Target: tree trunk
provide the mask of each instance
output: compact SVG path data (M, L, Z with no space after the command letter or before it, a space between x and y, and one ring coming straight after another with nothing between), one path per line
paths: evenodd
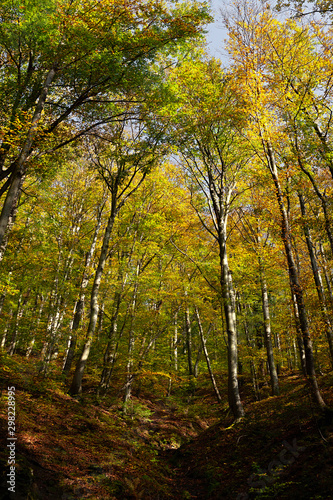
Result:
M52 82L56 73L55 69L53 67L48 73L45 80L44 85L39 97L28 133L18 158L15 160L15 164L6 198L2 210L0 217L0 261L2 260L6 245L6 237L8 239L9 225L15 214L26 170L27 161L32 148L33 142L38 130L38 126L45 104L47 95Z
M264 330L265 344L266 350L272 390L272 395L275 396L279 395L279 386L278 377L275 365L271 331L270 313L269 308L269 303L267 289L262 262L260 255L259 256L259 268L261 288L262 298L262 305L264 320Z
M48 338L48 344L44 358L39 371L46 377L49 367L50 362L54 359L54 352L57 347L57 343L61 334L61 328L67 305L67 283L69 282L74 260L73 253L73 246L69 251L66 258L61 280L59 278L59 272L62 252L61 248L62 240L60 237L58 243L59 247L58 268L54 282L55 284L54 290L55 302L51 300L50 317L48 328L49 333Z
M8 192L6 198L0 218L0 235L3 233L3 235L0 239L0 262L1 262L5 253L7 247L9 236L14 225L17 213L18 207L19 202L21 194L21 190L23 183L24 179L24 175L19 175L17 173L15 179L14 176ZM1 226L3 224L3 229Z
M122 329L117 339L118 325L118 318L121 301L122 297L120 291L115 292L113 309L113 314L111 320L111 325L109 331L109 338L107 346L104 355L104 365L100 381L98 390L98 394L103 393L105 394L109 386L111 377L115 362L120 338L123 328ZM123 327L125 323L125 319L123 325Z
M222 226L221 224L219 238L221 275L221 283L222 297L225 316L228 340L228 399L230 407L236 420L238 420L244 416L244 411L239 394L238 375L238 350L237 339L236 320L235 301L231 275L229 268L227 253L225 228L226 220Z
M35 338L38 331L39 326L42 314L44 308L45 300L43 295L41 295L41 299L40 306L38 312L36 324L35 324L33 329L34 333L32 338L29 343L26 352L26 357L29 358L32 352L35 342ZM37 300L38 298L38 294L36 299Z
M310 121L316 134L320 141L322 145L322 151L320 151L322 157L326 163L330 171L332 177L333 179L333 169L332 152L329 143L328 139L327 134L322 131L319 125L316 120L314 120L310 117L309 113L306 113L306 114Z
M132 388L132 384L134 380L135 376L132 372L133 372L133 353L135 342L133 331L131 328L130 332L128 350L128 359L126 367L127 371L127 380L125 386L125 390L123 402L124 413L128 412L127 411L127 406L129 401L131 397Z
M47 345L44 356L40 367L39 372L44 374L44 377L46 377L49 369L49 365L52 360L55 349L57 349L57 342L59 338L59 333L60 329L66 309L66 305L62 296L57 297L56 310L52 316L51 321L49 329L49 337Z
M311 236L310 230L306 222L306 211L304 199L301 193L298 193L301 209L303 221L303 227L307 245L311 263L312 270L318 297L323 320L325 325L326 334L328 342L331 360L331 364L333 365L333 331L327 309L324 290L316 258Z
M254 359L253 352L255 346L255 342L250 338L250 335L246 319L245 317L243 322L244 328L244 330L247 343L248 346L250 350L250 369L254 394L257 401L261 401L261 397L259 383Z
M178 312L177 310L174 316L174 333L172 345L173 345L173 351L174 365L174 369L176 373L178 370Z
M185 312L185 323L186 341L186 345L188 361L188 365L189 375L192 376L193 374L192 353L192 334L191 325L190 314L188 305L186 305Z
M115 205L112 211L111 211L105 231L98 266L96 271L91 294L90 307L90 319L85 343L80 357L78 361L69 392L72 395L76 395L82 393L82 380L87 361L89 356L95 330L98 317L98 298L99 290L104 269L107 258L110 239L116 215L116 209Z
M331 280L328 271L328 267L326 258L324 250L322 243L320 243L319 246L319 250L321 257L322 261L322 265L324 272L328 295L331 308L331 313L333 313L333 293L331 284Z
M201 321L198 309L196 306L195 309L198 324L199 328L200 337L201 337L202 346L206 361L211 380L217 399L220 404L222 404L222 400L216 381L212 370L210 361L206 345L206 338L205 340ZM209 329L209 330L210 332L212 324Z
M289 223L285 207L276 164L272 148L270 142L266 140L265 145L270 172L275 186L275 190L280 211L281 219L281 234L285 249L287 259L291 292L295 296L298 310L300 327L304 344L306 365L307 376L311 386L314 398L320 408L325 409L326 405L321 395L318 385L315 369L312 343L310 333L303 295L303 290L300 283L292 249Z
M304 344L300 324L299 318L298 307L295 294L292 294L292 300L295 320L297 345L299 350L300 358L300 367L304 376L307 377L306 359L305 354Z
M76 333L79 327L83 314L84 310L86 289L89 283L90 277L90 266L92 261L96 246L99 230L100 232L102 214L105 203L104 199L97 210L97 221L89 250L86 255L85 261L85 265L81 282L79 297L75 304L73 317L69 339L69 343L63 366L63 372L66 376L71 368L75 352L77 340L77 335Z
M30 293L31 289L28 289L28 290L25 297L23 299L23 292L20 292L19 298L18 300L16 316L13 333L10 345L8 350L8 354L11 356L14 354L17 342L18 333L19 329L19 324L22 317L29 298Z
M2 311L5 300L7 293L6 289L1 295L0 298L0 317L2 312Z
M134 330L134 323L136 314L137 302L138 290L139 286L138 279L140 272L141 268L142 260L137 262L136 271L136 281L134 287L131 305L131 317L129 329L128 357L127 366L127 380L125 386L125 390L123 402L124 411L126 414L126 408L129 400L131 396L132 384L136 375L133 372L133 352L135 343Z
M202 344L200 344L198 350L195 363L194 362L193 373L194 377L197 378L199 373L199 364L202 352L202 348L203 350Z
M304 165L300 152L298 150L298 163L302 171L309 179L319 200L320 200L323 211L325 224L325 228L328 238L330 245L332 255L333 257L333 236L330 217L329 214L329 208L327 205L327 198L326 194L322 194L312 174L308 171Z

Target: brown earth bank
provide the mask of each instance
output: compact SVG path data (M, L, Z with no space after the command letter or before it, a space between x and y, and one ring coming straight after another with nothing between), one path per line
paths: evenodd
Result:
M162 381L143 380L124 414L119 395L120 383L115 382L110 395L100 399L96 397L96 381L93 375L85 381L85 388L83 396L75 400L67 394L67 385L56 372L46 379L37 376L34 362L17 356L9 358L1 354L1 405L0 498L17 500L132 499L154 500L181 499L243 500L255 498L270 499L300 499L325 500L333 498L333 431L331 418L318 412L303 378L296 374L286 373L281 378L281 396L269 397L269 388L263 388L263 400L254 402L250 383L245 376L241 389L246 415L241 422L234 424L227 408L216 403L208 379L203 376L190 385L184 380L176 381L174 390L168 398ZM7 394L10 386L15 386L15 437L15 493L8 492L8 417ZM320 385L327 403L333 408L332 372L320 377ZM225 389L225 377L219 376L221 389Z

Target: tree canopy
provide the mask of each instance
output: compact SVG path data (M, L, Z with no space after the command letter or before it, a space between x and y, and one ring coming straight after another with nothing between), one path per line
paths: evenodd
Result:
M238 425L247 415L247 406L271 396L274 404L287 397L285 377L299 376L322 418L332 419L331 400L324 382L333 367L333 258L332 199L333 157L332 134L333 103L332 24L327 21L330 4L316 2L321 17L286 15L282 18L267 5L238 1L224 18L228 64L210 56L204 41L205 28L212 19L206 3L126 0L3 0L0 6L0 196L3 203L0 218L0 353L9 364L22 359L43 384L58 376L68 397L80 399L92 393L96 404L115 405L124 416L133 415L133 401L143 393L190 403L205 383L218 407Z

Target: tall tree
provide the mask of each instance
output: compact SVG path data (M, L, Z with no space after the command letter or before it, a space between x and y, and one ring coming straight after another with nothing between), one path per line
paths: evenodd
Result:
M232 276L228 261L227 238L227 224L231 205L237 193L237 182L247 161L245 157L241 139L234 124L241 122L241 113L237 112L238 104L234 99L228 83L229 75L225 75L216 60L198 61L195 64L188 62L172 75L172 84L176 86L175 93L177 97L177 114L173 121L173 138L183 159L182 164L188 175L188 181L192 194L192 203L203 225L216 241L219 249L220 267L220 292L225 317L228 340L228 390L229 404L236 420L241 418L244 413L239 394L238 381L236 310Z
M269 238L269 231L267 227L264 232L260 226L259 218L255 214L255 212L261 209L257 206L253 207L254 214L245 214L244 210L240 209L240 219L242 227L242 234L245 239L252 247L258 260L258 271L261 291L263 316L264 320L264 337L271 382L272 392L273 395L279 395L279 386L277 372L274 357L271 325L269 301L267 285L265 255L266 251L265 246ZM256 198L255 188L252 186L253 197ZM265 233L265 241L263 241L262 233Z
M1 140L0 163L1 195L5 197L0 218L0 247L2 256L6 245L6 236L14 220L17 206L24 180L43 153L57 150L101 124L116 121L123 113L118 104L128 102L135 104L143 99L148 87L155 83L159 73L151 65L163 53L172 52L186 39L199 37L203 24L209 20L205 4L193 3L189 5L181 4L174 9L158 0L146 2L117 0L88 1L48 0L39 3L29 0L4 0L0 7L1 28L0 35L1 70L0 97L2 106L0 116L3 133Z
M159 136L150 138L144 124L123 121L108 135L104 133L103 140L93 141L91 145L91 160L104 180L110 192L110 208L109 217L105 228L102 246L91 292L90 305L89 324L85 344L77 364L70 389L72 396L82 392L82 380L85 368L89 355L98 318L98 295L105 266L108 256L109 245L114 224L117 216L121 209L141 184L159 157Z
M297 306L297 318L303 339L305 353L307 376L313 391L314 398L321 408L327 407L320 393L315 370L314 356L307 311L304 299L304 293L296 261L292 241L292 234L288 209L288 201L284 195L283 182L281 178L281 167L286 167L283 156L280 152L283 137L278 129L279 121L276 121L277 115L277 106L275 102L274 86L269 86L269 75L266 63L275 57L275 52L270 41L273 28L279 25L267 11L254 14L247 6L238 9L234 23L229 25L230 40L229 49L233 59L238 78L238 89L242 89L248 112L251 117L248 130L249 141L261 162L268 169L275 189L276 200L280 211L280 221L281 235L284 245L288 268L291 292ZM279 165L277 158L281 161Z

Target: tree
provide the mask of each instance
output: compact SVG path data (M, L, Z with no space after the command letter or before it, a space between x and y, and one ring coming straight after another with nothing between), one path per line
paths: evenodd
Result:
M285 250L288 266L291 294L295 301L296 306L295 310L296 320L299 324L304 345L307 375L309 381L312 388L314 397L319 406L324 409L326 405L323 400L319 389L316 375L312 342L304 297L304 293L296 263L295 254L292 243L292 234L286 199L281 178L281 168L286 165L283 154L280 153L281 144L285 144L283 136L278 127L280 122L278 118L275 102L274 86L270 85L270 75L267 67L274 56L275 52L270 42L272 33L279 38L279 32L270 31L280 25L272 17L270 13L266 11L255 15L245 7L243 12L239 10L233 25L229 24L230 36L229 50L233 56L238 77L238 88L243 90L244 102L251 117L248 130L249 142L258 156L259 160L269 171L274 187L280 214L281 235ZM280 166L276 159L280 158Z
M89 324L85 344L77 364L70 389L72 396L82 392L82 378L89 355L98 318L98 296L104 270L108 255L109 245L114 224L118 214L127 201L139 187L158 159L160 152L158 147L159 143L159 136L151 137L144 123L124 121L107 134L104 133L102 140L91 142L91 160L105 182L110 192L110 212L104 234L102 246L91 292L90 305Z
M0 248L3 254L6 244L6 235L14 221L17 205L25 178L44 153L55 151L102 124L117 121L125 112L119 108L119 103L136 103L144 98L149 86L156 83L158 72L151 64L163 53L175 51L182 41L200 36L202 24L209 20L205 6L197 3L170 8L157 0L142 3L136 0L130 2L105 0L98 2L93 1L44 0L42 4L29 0L19 1L4 0L0 8L1 25L0 37L1 71L0 98L2 102L1 123L3 131L0 155L0 179L2 183L0 194L5 197L0 219Z
M272 395L279 395L279 388L278 377L274 357L272 335L270 313L269 301L267 285L265 254L267 254L265 247L269 238L269 228L262 229L258 215L255 213L260 211L260 203L259 207L253 204L253 215L248 208L247 213L241 209L240 212L241 231L246 242L250 244L257 257L258 263L258 272L261 292L262 304L262 309L264 321L264 337L271 382L272 391ZM252 192L254 201L259 198L253 185Z
M237 195L237 183L247 162L244 153L242 141L234 125L242 119L240 112L237 113L238 103L233 97L228 81L230 76L224 74L216 60L206 61L199 60L194 63L187 62L171 76L177 98L177 111L172 123L173 139L183 160L182 165L188 176L188 182L192 196L192 203L203 225L216 241L219 249L220 267L220 293L225 316L228 339L228 390L229 404L236 420L241 418L244 413L239 394L237 374L237 335L235 299L231 272L229 267L227 245L227 224L231 205Z

